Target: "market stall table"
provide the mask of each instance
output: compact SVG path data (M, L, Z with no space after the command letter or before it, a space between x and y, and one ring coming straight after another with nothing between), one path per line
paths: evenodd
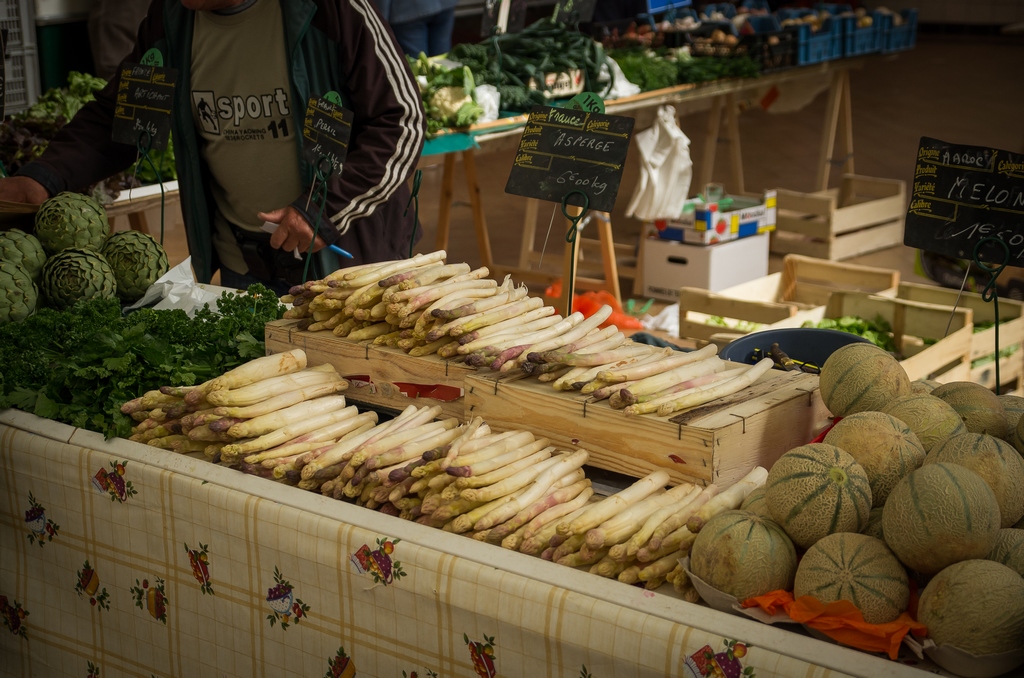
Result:
M925 675L919 669L680 601L671 594L647 591L247 475L202 461L122 440L104 441L100 435L9 409L0 413L0 457L7 496L1 511L4 548L0 550L0 597L7 627L0 635L0 675L86 676L91 665L104 676L398 676L403 671L424 676L698 676L732 640L745 645L746 654L728 669L749 668L760 678L845 676L911 678Z

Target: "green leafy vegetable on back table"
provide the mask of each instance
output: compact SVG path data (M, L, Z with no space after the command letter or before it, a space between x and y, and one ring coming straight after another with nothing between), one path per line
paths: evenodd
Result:
M849 333L865 338L884 350L893 353L898 352L892 334L892 326L880 316L873 321L866 320L862 318L851 316L844 316L837 319L826 318L816 323L807 320L801 327L812 327L822 329L831 329Z
M122 403L164 385L191 385L205 381L265 353L262 338L266 322L280 318L284 310L271 290L256 284L243 294L225 294L217 303L217 312L207 307L190 319L182 310L139 310L123 318L118 301L97 299L83 302L64 312L45 308L22 322L0 325L0 407L14 407L106 435L128 437L133 421L119 411Z

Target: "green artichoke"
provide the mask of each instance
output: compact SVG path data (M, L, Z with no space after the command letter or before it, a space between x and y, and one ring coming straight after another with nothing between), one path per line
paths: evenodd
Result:
M34 282L38 282L46 257L43 247L37 238L18 229L14 229L0 233L0 260L9 261L21 267L27 272Z
M154 282L168 271L169 267L167 254L161 245L150 235L136 231L129 230L115 233L104 244L102 254L109 264L115 276L118 296L124 301L130 303L139 300Z
M80 300L96 298L113 299L116 295L116 281L110 266L102 255L92 250L68 248L47 260L43 270L42 281L43 294L48 303L55 308L62 310L70 307Z
M109 233L109 222L105 211L101 205L90 197L78 193L63 192L42 204L35 218L35 234L48 254L52 256L66 248L80 248L100 251Z
M38 291L36 286L29 275L21 266L6 260L0 260L0 322L21 321L34 312L38 297Z

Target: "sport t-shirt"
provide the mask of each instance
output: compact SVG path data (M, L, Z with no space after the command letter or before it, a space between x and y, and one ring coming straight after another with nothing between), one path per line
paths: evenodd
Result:
M235 14L223 15L205 11L196 13L192 51L192 110L195 124L201 138L200 151L212 178L211 192L216 206L213 243L222 264L239 273L249 272L229 223L246 230L260 231L263 222L255 215L288 206L302 191L295 135L302 132L293 127L293 108L280 0L257 0L253 5Z

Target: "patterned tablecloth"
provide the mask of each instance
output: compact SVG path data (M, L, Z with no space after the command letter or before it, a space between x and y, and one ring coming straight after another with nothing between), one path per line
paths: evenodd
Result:
M0 412L0 617L0 675L9 676L97 678L169 676L482 677L614 678L685 676L781 678L847 676L921 678L919 670L553 564L192 459L121 440L104 442L100 436L15 411Z

